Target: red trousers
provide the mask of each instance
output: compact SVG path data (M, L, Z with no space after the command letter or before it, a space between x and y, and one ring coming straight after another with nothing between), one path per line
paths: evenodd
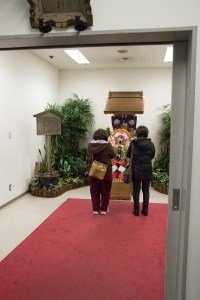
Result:
M90 187L91 199L92 201L93 211L99 211L99 210L103 211L107 211L107 208L109 204L110 193L112 185L112 171L108 171L110 172L107 172L103 180L98 179L91 177L89 177Z

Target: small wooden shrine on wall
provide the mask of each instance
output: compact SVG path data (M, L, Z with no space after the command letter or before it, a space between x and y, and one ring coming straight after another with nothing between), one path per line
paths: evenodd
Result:
M123 181L123 174L125 170L125 159L129 144L135 133L137 122L137 114L144 114L144 109L143 92L139 91L128 92L124 92L109 92L108 98L104 112L106 114L110 114L114 115L111 118L113 130L109 139L109 140L116 151L116 157L112 160L113 180L111 192L111 199L126 200L131 200L132 188L131 184L125 184Z

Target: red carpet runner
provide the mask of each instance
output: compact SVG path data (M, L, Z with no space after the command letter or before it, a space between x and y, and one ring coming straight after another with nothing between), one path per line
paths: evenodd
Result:
M8 256L0 264L0 300L7 300L136 300L163 300L164 286L164 272L167 205L161 204L151 204L149 217L136 217L132 215L132 204L128 202L112 202L110 206L111 213L106 216L98 215L94 217L91 213L91 206L88 200L69 199L60 207L40 226Z

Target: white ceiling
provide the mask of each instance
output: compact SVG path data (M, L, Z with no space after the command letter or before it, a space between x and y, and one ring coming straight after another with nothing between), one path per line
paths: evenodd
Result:
M145 46L116 46L98 47L78 48L82 53L90 62L90 64L78 64L63 51L66 49L48 49L32 50L34 53L55 66L59 69L87 69L110 68L146 68L157 67L159 68L172 67L172 63L164 63L163 61L167 45L147 45ZM127 53L119 53L118 50L127 50ZM53 58L49 57L53 55Z

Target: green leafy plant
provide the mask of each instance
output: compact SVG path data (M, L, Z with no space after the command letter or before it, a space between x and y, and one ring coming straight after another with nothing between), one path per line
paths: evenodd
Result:
M66 182L69 183L75 184L79 183L83 183L85 181L81 178L77 177L75 178L71 177L67 179Z
M39 187L40 186L40 182L38 178L38 176L32 176L30 180L29 181L29 186L33 188Z
M108 138L111 134L111 132L110 127L108 127L104 130L106 131Z
M42 153L41 149L38 149L40 159L41 169L40 167L40 172L43 173L47 172L47 156L46 145L44 145L44 155L42 155Z
M163 106L163 111L159 116L159 118L162 124L162 127L160 137L160 144L163 150L164 151L168 153L169 153L170 149L170 137L171 119L171 105L169 104Z
M94 115L92 114L90 101L87 99L79 98L75 93L72 98L68 98L62 105L55 105L57 104L52 105L48 104L47 109L61 116L62 120L62 133L60 137L62 144L65 148L69 148L71 150L75 150L79 149L79 144L81 140L85 139L88 131L88 128L92 126L94 122ZM59 137L57 137L57 142L58 144Z
M168 183L169 179L168 173L163 171L163 169L161 169L157 168L154 172L154 177L155 181L160 182L163 186L168 187Z
M169 153L170 152L166 151L161 150L161 151L157 156L154 162L154 171L158 169L162 170L168 174L169 174L169 159L170 161Z
M62 105L53 104L48 104L46 109L51 111L57 114L61 117L61 136L52 136L51 145L52 145L51 156L52 166L52 170L57 171L62 179L71 178L77 178L75 177L83 178L85 177L89 167L87 163L87 149L85 148L80 149L80 141L86 139L88 131L94 122L94 116L92 113L90 100L88 99L79 98L75 93L72 98L67 99ZM46 165L45 156L43 159L41 158L42 163L45 169ZM40 154L42 158L42 156L40 150Z
M171 117L171 108L170 104L163 106L163 110L161 114L159 116L162 126L160 134L160 139L161 151L156 158L154 162L153 169L153 176L154 174L153 184L154 188L159 189L160 186L161 190L163 188L167 191L169 183L169 172L170 150L170 139Z

